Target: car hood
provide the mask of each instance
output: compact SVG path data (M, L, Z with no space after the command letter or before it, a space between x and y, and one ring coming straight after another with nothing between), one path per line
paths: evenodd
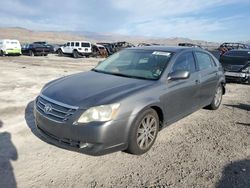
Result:
M61 78L51 82L45 86L41 93L43 95L49 98L59 102L74 106L77 106L81 108L85 108L98 105L105 104L113 103L118 101L122 98L127 96L135 92L153 84L156 81L138 79L123 77L90 71Z

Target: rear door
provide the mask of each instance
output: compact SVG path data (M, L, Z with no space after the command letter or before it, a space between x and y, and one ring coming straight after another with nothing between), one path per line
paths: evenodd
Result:
M211 103L212 99L213 99L218 82L219 81L218 68L212 57L207 53L199 51L196 51L195 54L196 59L199 71L198 73L199 73L200 90L199 101L200 107L203 107Z

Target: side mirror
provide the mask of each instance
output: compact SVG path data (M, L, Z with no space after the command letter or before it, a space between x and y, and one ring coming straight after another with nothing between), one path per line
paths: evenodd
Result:
M181 71L176 71L169 73L168 78L168 80L175 80L184 79L188 79L190 76L190 72L189 71L179 70Z

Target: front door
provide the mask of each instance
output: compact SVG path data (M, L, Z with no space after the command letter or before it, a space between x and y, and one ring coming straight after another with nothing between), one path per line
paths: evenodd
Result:
M186 79L178 80L168 80L166 91L167 92L163 101L165 101L164 108L165 108L166 118L168 122L166 123L171 123L196 110L198 106L199 88L199 75L196 68L195 63L194 57L192 52L185 52L179 56L173 65L170 72L172 72L182 70L189 71L190 73L190 77Z

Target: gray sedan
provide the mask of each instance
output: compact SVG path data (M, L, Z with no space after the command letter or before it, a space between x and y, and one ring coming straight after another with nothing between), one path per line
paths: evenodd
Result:
M117 151L126 151L133 154L139 155L148 151L155 142L158 132L165 127L198 110L205 107L214 110L220 106L222 96L225 92L225 79L221 65L215 57L208 52L198 48L149 46L151 47L141 47L126 49L111 56L102 62L90 71L72 75L55 80L45 85L40 94L36 99L34 111L35 115L37 128L41 134L48 142L60 147L92 155L99 155Z

